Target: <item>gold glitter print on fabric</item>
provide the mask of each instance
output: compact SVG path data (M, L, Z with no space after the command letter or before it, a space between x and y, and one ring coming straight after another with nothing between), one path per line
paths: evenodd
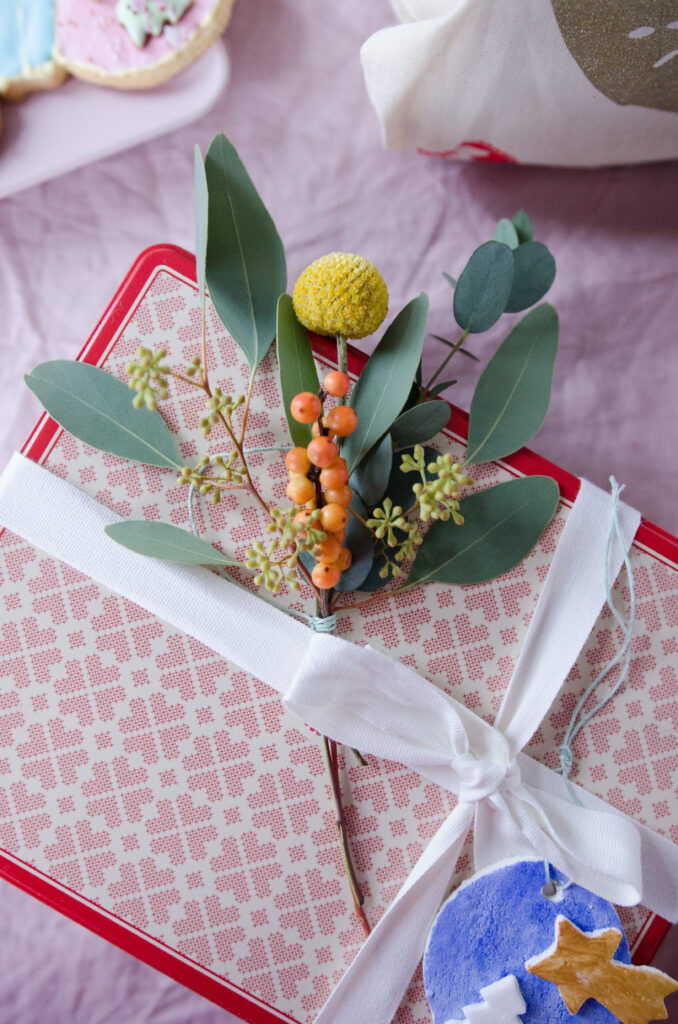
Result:
M674 112L678 112L678 0L558 0L552 0L553 9L563 38L570 52L590 82L610 99L621 105L636 105Z

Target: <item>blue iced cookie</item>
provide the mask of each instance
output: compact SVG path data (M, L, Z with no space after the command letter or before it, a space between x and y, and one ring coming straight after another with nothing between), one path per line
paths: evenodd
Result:
M19 99L29 91L51 88L59 84L66 76L66 72L55 64L52 58L55 40L55 9L54 0L0 0L0 95L7 99Z
M525 963L553 945L557 916L565 917L585 933L604 928L616 928L624 935L619 917L611 904L579 886L570 883L552 867L549 873L558 886L555 898L547 898L543 893L546 877L544 861L523 861L504 863L478 874L460 886L444 904L433 926L424 957L424 978L426 993L436 1024L467 1020L464 1008L487 1005L487 1000L496 999L506 1021L530 1024L566 1024L575 1020L595 1024L613 1024L617 1019L598 1002L588 999L574 1017L567 1009L557 986L528 972ZM625 964L631 963L627 940L623 937L614 959ZM495 988L495 984L511 974L516 980Z

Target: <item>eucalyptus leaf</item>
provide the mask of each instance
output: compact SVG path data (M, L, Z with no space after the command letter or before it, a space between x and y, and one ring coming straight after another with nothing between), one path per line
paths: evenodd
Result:
M512 249L516 249L519 245L519 238L517 230L513 223L506 218L502 218L496 225L493 235L494 240L507 245Z
M205 166L209 198L206 276L208 288L218 316L243 352L253 373L267 352L275 334L277 300L285 290L287 273L283 246L273 221L234 148L224 135L218 134L208 148Z
M301 392L311 392L317 395L320 385L312 351L306 330L297 319L290 295L284 294L279 297L277 312L277 348L282 399L292 440L296 446L307 446L312 437L310 425L300 423L291 416L290 407L292 399Z
M514 253L515 267L514 281L506 307L506 312L519 312L532 306L544 296L551 286L555 277L556 269L555 261L551 253L543 243L530 241L520 246Z
M460 347L458 351L462 354L466 356L474 361L479 362L479 358L475 354L463 347Z
M513 218L513 224L516 230L521 245L533 239L533 228L531 220L525 209L521 209Z
M479 379L471 404L466 464L484 462L504 457L526 444L541 427L549 405L553 370L558 344L558 318L555 309L545 302L528 313L509 334L490 361Z
M361 462L350 478L350 485L360 496L367 506L371 507L377 504L385 494L391 471L393 459L393 448L391 435L387 433L374 447Z
M358 419L356 430L346 438L341 450L351 475L368 452L389 428L403 408L410 392L414 375L422 353L428 309L428 297L424 292L404 307L389 326L380 342L367 362L353 390L350 403L357 413Z
M436 522L427 533L413 563L408 579L408 587L434 581L454 585L465 585L483 582L504 574L520 563L534 547L548 524L558 503L559 491L555 480L545 476L534 476L510 480L462 499L460 510L466 520L463 526L456 526L452 520Z
M419 404L401 414L395 421L391 429L391 438L394 447L398 449L422 443L429 440L439 433L449 422L450 414L450 408L446 402L433 400Z
M445 272L443 272L443 277L446 279L453 289L457 287L457 279Z
M452 386L457 383L457 379L447 381L437 384L431 389L429 393L432 398L434 398L438 396L448 388Z
M228 558L208 543L187 530L163 522L140 520L129 520L105 526L104 531L112 540L130 550L145 556L183 564L218 565L231 566L240 564Z
M139 463L181 470L183 463L171 433L159 413L144 407L136 410L132 404L132 394L127 385L104 370L85 363L67 360L56 360L39 364L24 379L51 417L62 427L78 439L95 448Z
M369 573L372 565L374 554L374 543L370 531L354 516L349 514L344 544L352 553L352 562L350 567L342 573L339 581L335 588L339 592L349 592L359 588ZM367 509L355 494L351 503L351 508L364 519L367 514Z
M472 333L480 333L490 328L499 318L504 311L511 291L514 274L514 253L508 246L496 241L489 241L477 248L471 256L460 276L454 294L453 312L458 325Z
M196 235L196 274L201 306L205 303L205 270L207 250L208 200L207 182L204 163L200 149L196 144L194 151L195 201Z

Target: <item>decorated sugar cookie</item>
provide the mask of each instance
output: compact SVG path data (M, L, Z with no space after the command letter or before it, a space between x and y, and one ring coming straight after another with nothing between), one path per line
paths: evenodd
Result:
M184 68L206 50L227 25L234 0L56 0L56 41L55 58L61 66L76 77L98 84L124 89L148 88L160 84Z
M662 998L678 988L677 984L657 970L630 966L630 952L617 914L611 904L578 885L572 884L553 868L549 868L549 886L544 861L522 861L500 863L462 884L445 903L434 923L424 957L424 977L426 993L436 1024L567 1024L576 1020L593 1024L644 1024L667 1017Z
M54 0L0 0L0 95L7 99L15 100L34 90L52 88L61 83L66 76L66 72L53 61L55 19Z

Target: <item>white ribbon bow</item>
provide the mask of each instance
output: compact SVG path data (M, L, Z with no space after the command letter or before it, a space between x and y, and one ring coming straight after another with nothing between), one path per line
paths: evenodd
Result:
M328 634L313 634L272 606L199 569L153 563L103 538L102 528L119 517L72 486L18 455L0 480L0 522L43 549L185 631L280 692L287 706L307 723L337 741L375 755L406 764L458 796L458 804L430 842L412 872L321 1011L317 1024L389 1024L422 955L431 925L447 890L469 827L474 824L474 857L477 870L510 856L544 857L578 884L619 905L643 904L669 920L678 920L678 847L576 786L579 805L574 803L561 776L521 753L554 700L597 619L605 599L605 554L611 507L610 497L584 480L562 534L513 675L493 727L406 666L373 649L358 647ZM615 579L639 523L639 513L619 503L619 537L610 551L609 578Z

